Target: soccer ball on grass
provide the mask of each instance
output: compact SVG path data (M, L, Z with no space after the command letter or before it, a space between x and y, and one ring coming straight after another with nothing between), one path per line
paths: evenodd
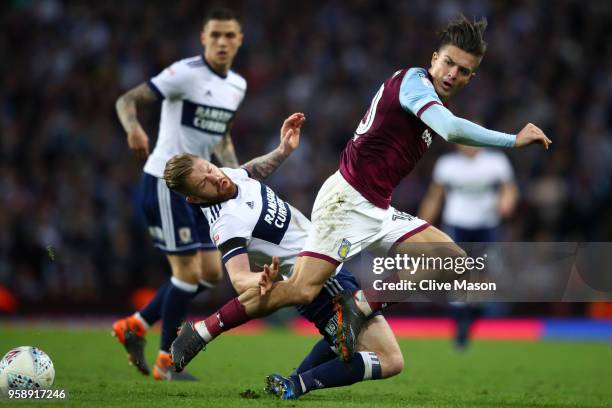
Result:
M49 356L44 352L36 347L26 346L11 349L0 361L0 394L6 395L9 389L47 389L51 387L54 381L55 373L53 364Z

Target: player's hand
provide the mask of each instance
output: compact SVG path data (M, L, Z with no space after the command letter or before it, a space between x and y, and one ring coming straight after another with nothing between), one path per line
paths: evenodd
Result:
M274 283L278 277L279 269L279 257L272 257L272 265L265 264L263 270L261 274L259 283L260 291L261 296L265 296L272 287Z
M285 156L289 156L299 145L301 127L305 120L305 115L300 112L291 115L285 120L281 128L280 135L280 139L279 152Z
M129 131L127 137L128 144L129 148L133 151L137 158L141 160L145 160L149 154L149 139L145 132L140 125L138 125Z
M547 150L552 142L544 133L541 129L531 123L529 123L517 134L514 147L521 147L536 143L542 144Z

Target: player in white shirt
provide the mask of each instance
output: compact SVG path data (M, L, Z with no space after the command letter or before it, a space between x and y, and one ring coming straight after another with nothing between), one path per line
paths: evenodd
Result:
M311 227L310 221L299 211L278 197L272 189L261 182L261 172L256 171L250 161L241 169L220 168L196 155L180 154L168 161L164 177L170 188L184 194L189 202L200 206L210 226L211 237L221 251L226 269L239 297L233 299L206 319L198 322L185 324L171 348L175 368L180 372L203 346L222 333L240 324L247 318L242 301L253 296L264 296L277 272L285 279L291 276L295 261L305 242ZM339 265L333 275L322 285L322 289L312 302L297 307L298 311L318 328L324 338L320 340L294 373L287 377L276 374L267 377L267 391L283 399L295 399L314 389L344 386L365 380L387 378L402 372L403 357L393 333L382 315L378 313L368 320L359 340L358 352L351 360L344 362L337 358L334 341L337 323L333 298L341 292L354 293L360 288L353 276ZM409 226L414 220L403 219L396 222ZM273 258L273 273L266 265ZM395 241L391 240L383 243L390 248ZM259 310L259 314L269 314L271 310Z
M419 210L419 216L433 224L442 210L442 228L455 242L497 242L498 228L502 220L510 216L514 210L518 199L518 189L514 181L513 169L509 160L502 152L468 146L458 145L457 151L440 157L434 166L433 179ZM469 332L477 313L476 306L457 303L453 305L453 313L456 323L455 346L460 350L467 346L469 339Z
M141 188L141 204L154 245L166 254L172 270L172 278L162 286L149 304L134 315L113 323L113 333L128 351L128 358L142 374L149 375L149 369L144 357L144 335L147 329L158 320L162 320L160 351L153 372L154 377L161 380L194 378L172 376L169 346L176 336L176 329L185 318L190 301L202 290L212 286L223 278L219 254L209 237L207 224L203 222L201 212L195 210L180 196L167 188L162 178L166 161L176 153L188 152L210 159L213 154L223 166L237 167L238 163L230 135L230 130L234 116L245 96L247 82L230 68L243 40L241 25L232 12L226 9L215 9L206 16L200 37L204 50L203 54L175 62L156 76L123 94L116 102L117 113L127 136L128 145L139 159L146 160ZM162 104L158 138L153 152L149 155L149 139L137 118L136 107L162 99Z

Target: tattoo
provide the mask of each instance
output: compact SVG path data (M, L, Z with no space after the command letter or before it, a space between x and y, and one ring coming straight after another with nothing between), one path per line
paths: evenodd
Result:
M217 158L222 166L226 167L237 168L239 164L235 151L231 137L229 133L228 133L223 137L222 141L217 144L214 149L214 153Z
M146 83L143 83L138 86L128 91L119 98L116 103L116 110L123 128L127 132L135 127L140 125L137 118L137 111L136 113L137 104L143 102L152 102L157 100L157 96Z
M255 158L243 165L242 167L248 171L251 177L257 180L263 180L273 173L284 161L287 158L277 150L275 150L265 155Z

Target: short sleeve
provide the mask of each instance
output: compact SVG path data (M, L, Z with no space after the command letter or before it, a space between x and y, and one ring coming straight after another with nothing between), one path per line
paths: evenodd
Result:
M241 238L248 240L251 238L252 232L241 218L237 216L228 214L223 214L211 225L211 236L218 249L226 242L235 238Z
M184 64L180 62L176 62L165 69L160 73L149 80L148 84L161 99L178 99L184 96L185 90L188 85L189 77L188 67Z
M403 109L414 114L419 118L426 109L435 104L443 105L436 92L434 86L430 80L425 69L421 68L410 68L406 73L400 85L399 98L400 103Z

